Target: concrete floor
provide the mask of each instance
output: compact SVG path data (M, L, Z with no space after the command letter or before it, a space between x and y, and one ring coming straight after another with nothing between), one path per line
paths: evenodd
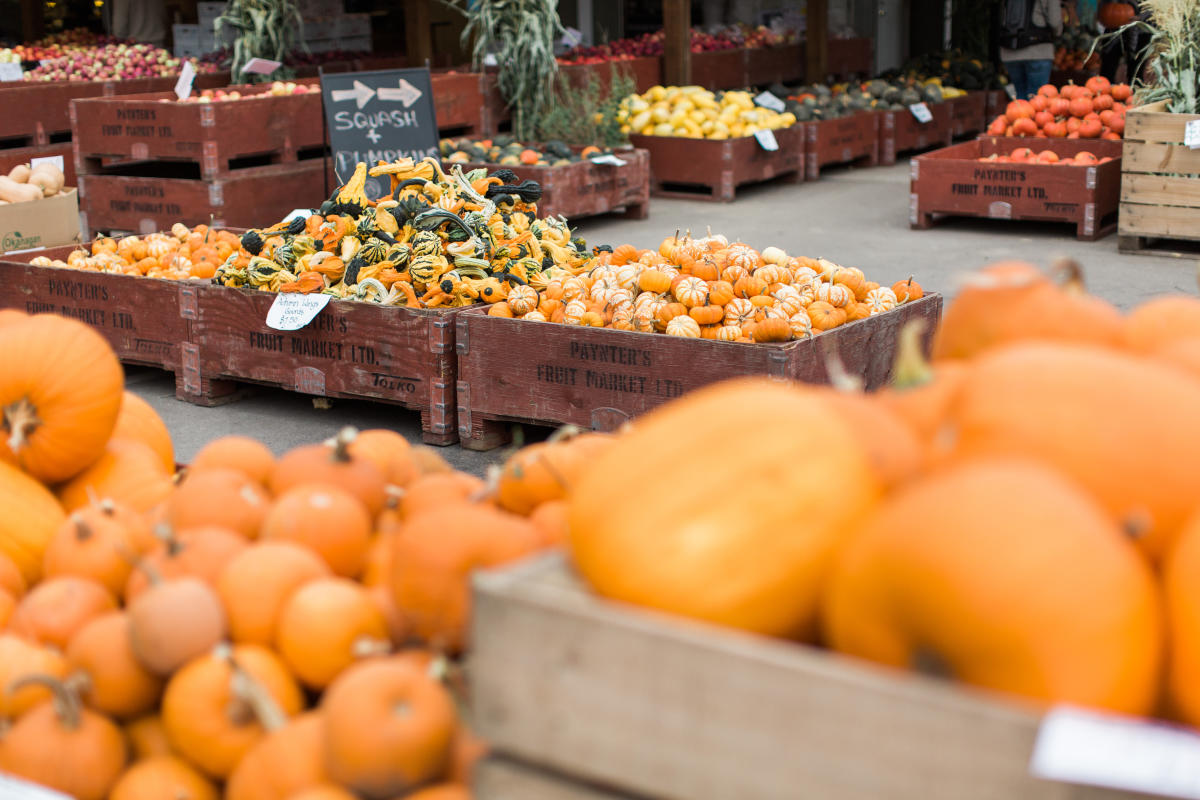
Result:
M576 229L591 245L605 243L653 247L677 229L703 233L706 227L761 248L774 244L795 255L819 256L864 270L869 278L886 285L913 274L924 287L952 297L961 274L1002 259L1022 259L1045 265L1058 256L1071 256L1084 265L1088 289L1125 309L1157 293L1197 291L1196 261L1118 253L1115 234L1093 243L1075 241L1073 226L984 220L950 219L927 231L908 228L909 165L906 161L895 166L827 171L818 183L772 184L744 189L733 204L654 199L649 220L633 222L610 216L580 220ZM204 443L223 434L240 433L260 439L278 452L332 435L341 425L394 428L415 443L420 440L418 415L400 408L363 402L334 401L332 409L317 410L309 397L263 389L240 401L217 408L200 408L174 400L174 377L154 370L130 369L129 386L156 407L173 433L180 463L186 463ZM477 454L455 446L440 450L457 467L478 473L503 456L503 450ZM544 431L531 430L528 437L544 436Z

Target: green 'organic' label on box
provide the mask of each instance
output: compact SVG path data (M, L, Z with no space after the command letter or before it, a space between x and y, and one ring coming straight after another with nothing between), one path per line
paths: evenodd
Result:
M2 239L0 239L0 250L7 251L30 249L40 246L42 239L41 235L37 235L25 237L18 231L14 231L4 234Z

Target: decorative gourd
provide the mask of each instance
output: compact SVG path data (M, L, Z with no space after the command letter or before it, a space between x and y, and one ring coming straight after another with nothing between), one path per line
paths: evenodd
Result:
M0 327L0 429L4 434L0 447L0 460L15 463L35 478L50 484L70 479L101 456L115 425L122 401L123 371L112 350L100 334L81 322L47 313Z
M77 800L105 800L118 779L126 762L126 748L120 729L105 717L83 707L76 691L69 683L45 676L31 676L51 690L54 699L44 701L14 722L0 737L0 771L64 793Z
M391 588L396 605L408 618L414 634L436 649L454 653L462 651L466 640L470 602L469 582L471 571L500 565L534 552L541 546L542 537L534 526L524 519L489 506L477 505L461 505L423 514L407 522L393 537Z
M766 282L761 278L753 276L746 276L738 279L734 284L735 293L742 298L752 298L752 297L765 294L768 288Z
M891 288L897 298L897 302L901 304L920 299L924 296L924 292L921 286L910 276L908 279L896 282Z
M521 315L525 314L537 308L539 299L535 288L528 286L519 285L511 288L507 299L509 307L513 310L514 314Z
M193 660L176 673L168 683L161 705L163 723L172 746L187 760L213 778L224 779L231 774L239 761L269 732L283 727L288 717L299 713L304 705L303 695L284 665L270 650L254 645L237 645Z
M1123 342L1132 350L1144 353L1158 350L1165 344L1183 339L1200 337L1200 299L1182 295L1169 295L1150 299L1131 310L1125 319Z
M689 310L689 315L702 326L711 325L715 325L723 320L724 314L724 309L718 305L695 306Z
M726 281L715 281L709 285L709 303L715 306L724 306L735 298L734 288L732 284Z
M156 411L142 398L131 392L125 390L117 420L112 434L114 438L140 441L150 447L159 457L167 474L173 474L175 470L174 447L167 427Z
M716 332L715 337L717 340L731 342L741 338L743 334L742 328L738 325L723 324Z
M331 570L314 551L301 545L283 541L263 541L250 546L234 557L221 572L216 585L217 593L226 612L230 637L234 642L270 645L274 642L277 624L283 606L297 589L314 580L331 576Z
M209 468L200 470L189 470L168 497L165 504L165 519L176 531L202 526L216 526L228 529L250 540L257 537L270 505L270 500L262 485L242 472L226 468Z
M646 415L594 462L570 497L570 551L578 572L602 596L768 635L803 636L813 633L819 589L832 555L848 529L874 505L879 489L866 454L846 425L814 395L764 379L743 379L706 387ZM721 452L727 446L740 453L734 470L718 469L704 453ZM728 582L729 564L738 563L738 582ZM742 489L727 491L731 474L737 473ZM671 474L671 491L663 491L661 475ZM745 426L745 419L761 420L764 424ZM685 433L703 428L702 439Z
M783 342L792 339L792 328L788 319L769 318L757 323L753 330L753 339L757 342Z
M138 761L122 775L109 796L109 800L219 800L218 791L209 781L186 762L178 758L170 756L160 756Z
M300 792L320 786L330 779L324 765L325 736L323 720L319 712L314 711L301 714L291 719L282 727L271 732L253 747L238 764L226 785L225 800L288 800Z
M923 668L975 685L1052 702L1061 702L1144 715L1154 708L1163 653L1163 623L1153 574L1130 542L1093 501L1060 474L1036 462L1005 458L969 461L930 474L887 498L853 536L833 573L826 594L824 631L836 650L894 666ZM1061 585L1071 575L1069 591L1030 590Z
M196 578L185 577L156 583L132 600L127 607L130 643L136 658L151 673L160 676L169 676L189 661L211 651L226 635L226 615L216 594L209 585Z
M29 640L65 650L69 641L81 628L93 619L117 608L115 597L102 584L90 579L73 576L62 576L43 581L32 588L19 602L9 622L9 630Z
M108 498L135 511L148 511L167 498L172 488L170 474L164 469L160 456L148 445L140 441L113 438L109 441L99 459L58 488L58 496L65 510L69 512L84 508L95 498Z
M262 485L266 485L275 464L275 458L266 446L254 439L240 436L225 436L212 441L199 450L189 466L189 472L195 473L212 468L226 468L241 472Z
M65 658L58 649L39 645L10 632L0 633L0 685L6 688L0 694L0 716L10 720L18 718L40 703L51 700L51 690L42 684L21 682L29 676L44 675L61 679L66 677L68 667Z
M325 728L325 763L332 779L370 798L393 798L442 775L449 763L456 724L454 704L446 689L407 658L385 658L358 663L346 670L328 689L320 705Z
M614 437L598 433L573 434L569 431L562 435L556 434L546 441L527 446L511 456L504 464L497 486L497 498L501 508L526 517L547 502L564 498L595 458L611 446Z
M809 317L812 329L819 331L831 330L845 323L847 318L846 312L842 309L836 308L825 301L817 300L808 305L804 311Z
M171 748L160 718L157 714L150 714L127 723L123 728L125 737L129 745L131 760L135 762L151 758L176 755Z
M276 649L292 672L303 684L313 689L324 689L340 673L357 659L388 652L391 648L387 623L382 612L372 600L366 588L348 579L331 577L310 581L293 592L280 611L275 638Z
M82 674L86 678L81 684L81 697L88 706L102 713L120 719L128 719L152 711L162 690L162 680L146 669L135 655L131 642L130 621L127 613L112 611L92 619L73 636L66 649L66 657L72 675Z
M215 526L200 526L177 532L167 526L162 526L156 532L162 535L162 541L142 558L141 569L134 569L126 584L124 595L127 603L150 587L152 575L165 579L195 577L214 587L221 572L232 559L248 546L247 540L228 529Z
M280 495L264 520L262 531L262 540L291 542L307 547L319 555L336 575L355 578L363 571L372 528L371 517L358 498L335 485L319 483L297 485Z
M692 277L684 277L677 282L673 289L674 295L680 303L689 308L706 305L708 296L708 287L706 282L698 278Z
M871 307L865 302L853 302L844 307L847 317L847 322L855 321L867 318L871 315Z
M701 334L700 325L692 318L686 315L682 315L673 318L668 322L665 331L667 335L689 338L699 338Z
M889 288L881 287L869 292L866 298L865 303L873 315L894 309L898 303L897 295Z
M474 500L483 500L488 494L487 485L481 480L469 474L456 472L446 472L423 476L412 482L400 500L398 509L401 519L411 519L422 513Z
M343 428L336 437L323 444L302 446L292 450L280 458L272 472L269 484L272 494L277 497L298 484L315 483L336 486L357 497L364 505L372 519L383 509L387 496L385 476L369 459L355 456L349 448L358 433L352 428Z
M753 320L755 312L755 308L750 300L743 298L734 298L727 303L724 307L725 314L724 319L725 326L732 325L741 326Z
M388 484L404 487L418 475L418 469L410 454L411 447L405 438L394 431L383 429L373 429L359 432L350 448L352 456L361 457L373 463L383 474Z

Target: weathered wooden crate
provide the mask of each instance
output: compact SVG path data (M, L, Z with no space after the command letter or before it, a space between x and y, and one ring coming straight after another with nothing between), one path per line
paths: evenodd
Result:
M70 110L76 165L80 174L102 174L109 159L192 163L199 166L199 177L209 180L252 164L293 162L304 157L322 157L326 145L320 92L281 96L269 95L269 84L229 86L244 95L264 95L253 99L206 103L178 103L173 92L74 100ZM310 78L300 83L316 86L318 81Z
M1165 111L1165 102L1127 111L1121 162L1121 179L1118 241L1121 251L1166 255L1174 254L1171 241L1200 242L1200 152L1184 145L1185 128L1189 121L1200 120L1200 115L1175 114ZM1195 258L1195 251L1181 254ZM1175 250L1186 249L1174 244Z
M982 132L987 128L989 121L987 117L987 98L984 92L975 91L947 101L951 108L951 117L952 137L958 138Z
M220 227L254 227L280 219L297 207L314 207L323 201L327 179L325 159L312 159L293 163L244 168L208 181L184 178L147 177L123 175L80 175L79 180L83 226L87 237L93 231L145 233L169 229L176 221L189 225L204 223Z
M807 162L806 175L808 180L817 180L823 167L842 164L852 164L871 167L878 163L879 153L879 124L880 114L876 112L861 112L844 117L801 123L806 130L807 144L806 158Z
M894 165L900 153L950 145L953 139L952 106L947 102L927 104L932 117L930 122L920 123L910 110L880 112L879 163L883 165Z
M1095 240L1115 230L1121 172L1120 143L1103 140L1036 139L1012 137L982 137L916 157L911 163L910 225L914 228L930 228L938 215L1063 222L1075 225L1078 239ZM1092 166L1067 166L1051 164L1018 164L981 162L977 159L994 154L1006 154L1023 147L1052 150L1062 156L1073 156L1085 148L1099 157L1111 156L1115 160Z
M1004 112L1010 99L1007 93L1001 89L992 89L990 90L984 90L986 100L985 115L988 123Z
M566 216L569 220L623 210L626 219L646 219L649 214L650 176L650 155L646 150L636 149L617 151L616 156L626 163L621 166L595 164L586 160L558 166L542 165L504 165L485 163L463 164L464 171L479 167L494 170L502 168L511 170L522 180L534 180L542 186L542 196L537 205L541 216Z
M191 323L181 313L181 306L194 301L202 282L192 281L182 282L114 274L88 272L70 269L33 266L28 262L39 256L64 260L75 247L68 246L0 256L0 307L14 308L31 313L56 313L88 324L104 336L122 362L156 367L175 372L179 382L183 347L193 340Z
M454 132L460 135L474 135L484 133L484 76L479 73L448 70L434 72L431 77L437 123L440 132Z
M769 47L745 49L745 84L749 86L765 86L772 83L781 83L797 81L802 77L804 70L804 56L801 44L788 44Z
M848 80L854 77L865 77L874 74L874 41L869 38L830 38L827 42L827 73L837 80Z
M742 48L721 51L695 52L690 53L691 73L691 83L712 90L741 89L749 85L746 69L746 50Z
M0 149L0 174L6 174L14 167L20 164L30 163L31 159L58 156L63 159L63 168L66 186L76 186L76 176L72 145L69 141L53 144L22 147L6 149Z
M803 181L805 177L806 132L802 124L774 131L778 147L776 151L765 151L754 136L723 140L693 139L677 137L631 135L630 140L634 147L650 153L651 195L727 202L734 201L737 187L781 177L793 182Z
M495 760L481 764L475 789L481 800L792 800L799 798L874 800L1131 800L1149 795L1060 783L1035 777L1029 768L1043 708L1020 700L843 657L805 645L738 632L603 600L588 592L570 572L562 555L552 555L474 576L470 680L473 720L479 733L490 742Z
M366 399L396 404L420 412L424 441L433 444L451 444L458 439L455 397L456 362L454 320L460 309L413 309L381 306L349 300L332 300L307 327L291 333L266 327L267 312L276 298L275 293L208 285L199 292L193 319L199 345L183 349L184 399L208 403L233 392L238 382L268 385L315 396Z
M814 383L827 383L826 358L829 349L836 350L849 372L862 378L867 388L881 387L890 377L899 330L909 319L925 319L927 332L935 329L941 313L942 299L935 293L885 314L850 323L811 339L777 344L748 345L597 328L589 328L487 316L484 307L462 313L457 320L459 434L464 448L487 449L507 441L511 421L553 426L572 424L587 428L608 429L700 386L739 376L754 375Z
M601 63L559 64L559 71L573 87L585 87L593 75L597 78L601 86L606 90L610 83L613 71L626 74L634 80L636 92L643 93L653 86L662 84L662 56L613 60Z
M493 135L507 127L511 119L511 112L498 88L498 79L495 72L486 72L481 80L483 99L481 108L482 114L482 126L484 134Z

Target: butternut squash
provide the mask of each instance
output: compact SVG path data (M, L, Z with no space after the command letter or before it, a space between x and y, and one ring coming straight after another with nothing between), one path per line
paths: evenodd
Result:
M59 192L65 180L62 172L52 165L42 164L32 171L28 181L30 185L35 185L41 188L44 196L49 197Z
M44 196L41 187L19 183L7 177L0 177L0 199L7 200L11 202L25 202L39 200Z
M8 175L9 178L18 183L24 183L28 182L32 170L28 164L21 164L12 168Z

